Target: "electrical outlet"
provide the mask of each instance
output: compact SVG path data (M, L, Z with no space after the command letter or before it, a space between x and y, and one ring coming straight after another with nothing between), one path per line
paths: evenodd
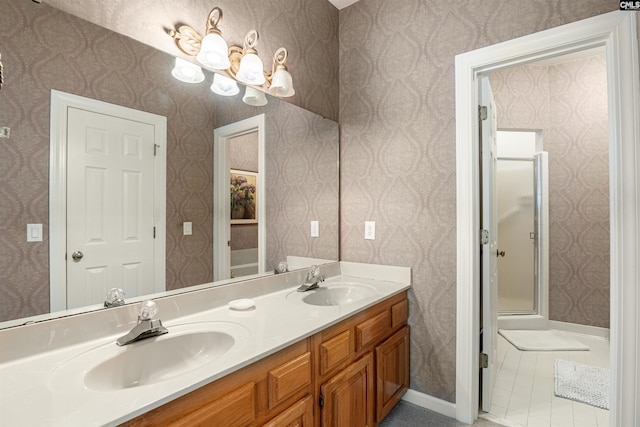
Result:
M192 222L183 222L183 235L192 235Z
M310 228L310 236L313 237L319 237L319 221L315 220L313 221L311 221Z
M375 221L365 221L365 229L364 236L365 240L375 240Z

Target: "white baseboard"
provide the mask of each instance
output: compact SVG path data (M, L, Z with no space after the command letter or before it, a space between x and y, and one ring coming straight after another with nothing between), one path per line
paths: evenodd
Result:
M415 390L410 389L403 395L402 400L406 401L454 419L456 418L456 405L453 403L445 401Z
M549 328L551 329L595 337L609 340L610 336L610 331L608 328L598 327L586 325L582 325L573 323L549 320Z

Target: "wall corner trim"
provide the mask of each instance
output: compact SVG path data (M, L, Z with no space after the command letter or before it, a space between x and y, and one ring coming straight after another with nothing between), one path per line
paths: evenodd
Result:
M402 400L416 405L448 417L456 419L456 405L452 403L432 396L412 389L410 389L403 395Z

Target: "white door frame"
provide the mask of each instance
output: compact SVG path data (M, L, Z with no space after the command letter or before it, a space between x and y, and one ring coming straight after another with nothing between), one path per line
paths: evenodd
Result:
M50 312L66 310L66 287L67 277L66 272L67 210L66 200L67 180L67 117L69 108L75 108L126 119L152 124L155 129L154 135L157 152L154 175L155 187L154 204L155 224L157 231L154 241L154 280L155 292L165 291L166 269L166 146L166 117L55 90L51 90L50 143L49 232L50 290Z
M228 247L230 228L230 217L231 213L230 204L229 181L230 160L229 153L229 142L231 138L256 131L258 132L258 176L257 185L260 196L257 208L258 228L258 273L264 273L266 266L266 223L265 170L265 113L214 129L213 163L214 167L213 186L214 190L213 199L213 261L214 281L228 279L230 278L230 253Z
M635 387L640 381L640 328L638 324L640 266L640 173L640 103L636 13L616 11L551 29L456 56L455 78L456 82L457 268L456 385L456 419L471 424L478 416L479 292L479 184L478 169L477 80L479 75L505 67L600 46L606 46L608 90L610 178L611 286L610 310L611 318L611 373L610 426L640 425L640 415L636 407L639 390Z

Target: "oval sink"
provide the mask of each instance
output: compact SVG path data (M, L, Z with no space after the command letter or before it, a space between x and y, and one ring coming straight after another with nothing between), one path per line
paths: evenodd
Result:
M298 294L303 294L301 299L304 303L317 306L334 306L351 304L356 303L376 295L378 291L373 287L368 285L357 283L336 283L325 285L321 284L319 289Z
M181 376L218 360L243 341L247 341L248 331L240 325L228 322L202 322L168 327L170 333L119 347L113 342L96 347L68 361L53 373L49 383L54 389L68 388L69 380L80 375L83 388L95 391L113 391L155 384Z

